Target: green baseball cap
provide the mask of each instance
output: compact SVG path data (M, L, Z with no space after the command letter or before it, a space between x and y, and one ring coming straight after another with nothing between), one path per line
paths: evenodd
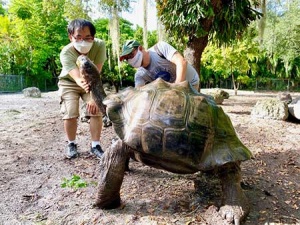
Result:
M140 43L135 40L127 40L123 46L122 48L122 52L120 56L120 61L124 60L125 57L123 57L129 54L136 48L140 46Z

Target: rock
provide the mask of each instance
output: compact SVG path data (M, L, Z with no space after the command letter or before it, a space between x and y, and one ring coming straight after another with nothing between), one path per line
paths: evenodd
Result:
M300 97L298 97L292 101L288 106L288 110L290 114L291 115L295 118L299 120L300 120Z
M22 91L25 97L31 97L40 98L41 96L41 92L38 88L34 87L29 87L22 90Z
M287 104L288 104L292 102L292 98L290 94L291 93L285 92L279 92L277 96L277 99L286 103Z
M288 117L288 105L284 102L281 101L277 99L266 99L262 100L259 100L254 107L251 112L251 116L258 118L262 118L280 120L286 120Z
M222 104L224 100L224 99L228 99L229 97L229 93L221 89L217 88L215 89L213 89L207 92L208 95L212 96L216 103L218 104Z

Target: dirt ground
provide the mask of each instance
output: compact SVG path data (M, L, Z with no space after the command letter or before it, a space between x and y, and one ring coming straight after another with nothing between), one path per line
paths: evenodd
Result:
M64 150L66 142L59 110L59 100L56 92L42 93L42 98L26 98L21 94L0 94L0 101L0 221L1 225L27 224L50 225L73 224L80 225L89 224L141 224L154 225L171 224L180 225L207 224L205 217L205 212L211 204L219 207L221 195L218 180L213 177L206 177L199 173L188 175L178 175L154 169L136 162L131 162L131 172L125 175L121 191L122 207L112 210L100 210L92 206L95 200L99 161L89 154L89 139L88 124L79 122L78 137L79 150L81 154L79 158L72 160L65 159ZM254 158L242 164L242 186L250 202L251 212L243 223L248 225L265 224L300 224L300 123L295 122L258 119L250 117L251 110L258 99L269 97L276 97L277 93L259 93L239 91L238 96L234 96L232 90L227 90L230 94L230 98L225 100L222 106L229 116L242 142L252 151ZM108 149L115 135L111 127L103 129L101 140L103 149ZM79 176L87 186L82 188L68 187L61 187L66 180L72 180L74 174ZM300 93L291 93L293 98L300 95Z

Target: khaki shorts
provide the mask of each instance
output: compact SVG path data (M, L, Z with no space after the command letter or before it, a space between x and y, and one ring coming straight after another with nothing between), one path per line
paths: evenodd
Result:
M91 114L87 112L86 107L86 103L90 101L91 97L90 93L87 93L80 87L74 82L62 79L58 82L59 91L59 95L61 99L60 104L60 111L62 114L64 119L78 118L80 115L79 109L81 102L80 104L80 99L82 99L84 104L83 104L81 108L84 112L83 113L86 117L97 116L97 117L102 116L101 111L97 114Z

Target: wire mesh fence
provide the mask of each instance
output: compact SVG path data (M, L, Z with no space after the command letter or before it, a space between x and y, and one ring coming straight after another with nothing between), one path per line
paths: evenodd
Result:
M282 79L274 79L268 78L270 79L263 78L265 79L259 79L253 80L249 83L247 85L243 84L239 84L239 89L242 90L267 91L284 91L299 92L300 90L300 79L298 80ZM203 88L213 88L230 89L234 89L233 84L231 79L226 79L224 80L218 80L220 81L214 83L204 84Z
M18 75L0 75L0 93L6 93L21 92L24 88L31 87L36 87L43 91L52 91L57 90L57 78L53 78L49 80L38 81L34 81L30 79L25 79L24 76ZM269 79L263 78L265 79L258 79L254 80L246 85L240 83L239 90L269 91L291 91L295 92L300 91L300 80L280 79ZM214 88L233 89L232 79L224 79L217 82L201 83L201 88Z
M31 87L36 87L40 89L42 91L53 91L57 89L57 78L54 78L50 80L36 81L29 79L25 79L24 76L20 75L0 75L0 93L10 93L21 92L24 88Z
M24 84L23 80L23 76L11 75L0 75L0 92L16 92L20 91L24 88L23 84Z

